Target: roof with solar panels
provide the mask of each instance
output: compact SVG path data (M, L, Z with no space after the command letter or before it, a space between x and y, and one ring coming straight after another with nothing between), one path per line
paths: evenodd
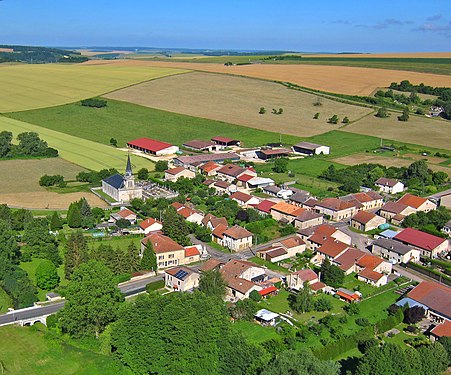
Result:
M179 266L165 270L166 273L178 279L183 281L189 276L194 273L194 271L187 267L182 266Z

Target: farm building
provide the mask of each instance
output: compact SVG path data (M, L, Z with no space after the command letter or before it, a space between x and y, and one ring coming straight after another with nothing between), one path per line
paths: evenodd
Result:
M216 136L216 137L211 138L211 141L218 145L223 147L240 146L241 141L234 139L220 136Z
M401 193L404 189L404 184L398 180L382 177L377 180L376 179L375 185L379 190L381 192L392 194Z
M444 285L428 281L423 281L407 294L408 298L428 307L427 316L434 321L439 323L444 322L447 320L451 320L451 288Z
M183 147L196 151L210 151L208 152L216 151L218 147L216 143L212 141L192 140L193 141L184 142Z
M281 148L283 149L271 149L261 150L256 153L258 157L259 158L263 160L276 159L274 158L288 157L291 152L289 149Z
M106 194L118 202L129 202L135 198L142 198L143 194L143 188L135 185L135 180L132 171L130 156L128 156L125 173L124 175L116 174L107 178L102 181L102 192Z
M169 155L177 153L180 147L172 145L168 143L155 140L147 138L141 138L134 140L127 143L128 147L139 151L157 156Z
M262 188L269 186L274 185L274 180L273 180L270 178L258 177L254 177L246 181L246 184L249 189L253 189Z
M386 223L386 219L372 213L364 211L360 211L352 217L351 222L351 226L363 232L366 232L377 228L378 226Z
M308 142L300 142L292 147L292 148L294 152L306 155L317 155L321 154L328 155L330 152L330 147L328 146L321 145Z
M191 166L195 167L208 162L211 161L218 163L222 163L226 160L239 161L240 159L239 155L235 153L217 153L215 154L206 154L187 156L180 156L174 159L173 161L175 165L188 167Z

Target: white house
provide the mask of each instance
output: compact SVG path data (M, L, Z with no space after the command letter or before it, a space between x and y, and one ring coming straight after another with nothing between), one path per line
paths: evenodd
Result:
M381 177L375 182L375 186L379 189L380 192L388 193L389 194L396 194L404 191L404 184L398 180Z
M162 223L157 220L153 218L148 218L144 220L139 224L139 225L141 229L142 233L144 233L147 237L150 233L157 232L162 230Z
M199 285L199 273L198 273L187 267L183 266L179 266L171 268L165 270L164 275L165 287L172 291L186 292L195 288Z

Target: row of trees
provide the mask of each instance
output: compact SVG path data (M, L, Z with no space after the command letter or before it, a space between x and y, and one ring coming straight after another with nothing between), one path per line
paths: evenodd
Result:
M0 134L0 158L10 158L33 157L57 157L59 152L55 149L49 147L46 141L40 139L37 133L33 132L28 132L20 133L17 137L18 143L17 145L12 143L13 137L13 133L8 131L2 131Z

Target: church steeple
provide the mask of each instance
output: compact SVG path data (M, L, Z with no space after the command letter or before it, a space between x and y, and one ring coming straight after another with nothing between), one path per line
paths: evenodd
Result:
M128 154L127 162L126 167L125 173L125 177L128 178L132 177L132 169L130 157L130 154Z

